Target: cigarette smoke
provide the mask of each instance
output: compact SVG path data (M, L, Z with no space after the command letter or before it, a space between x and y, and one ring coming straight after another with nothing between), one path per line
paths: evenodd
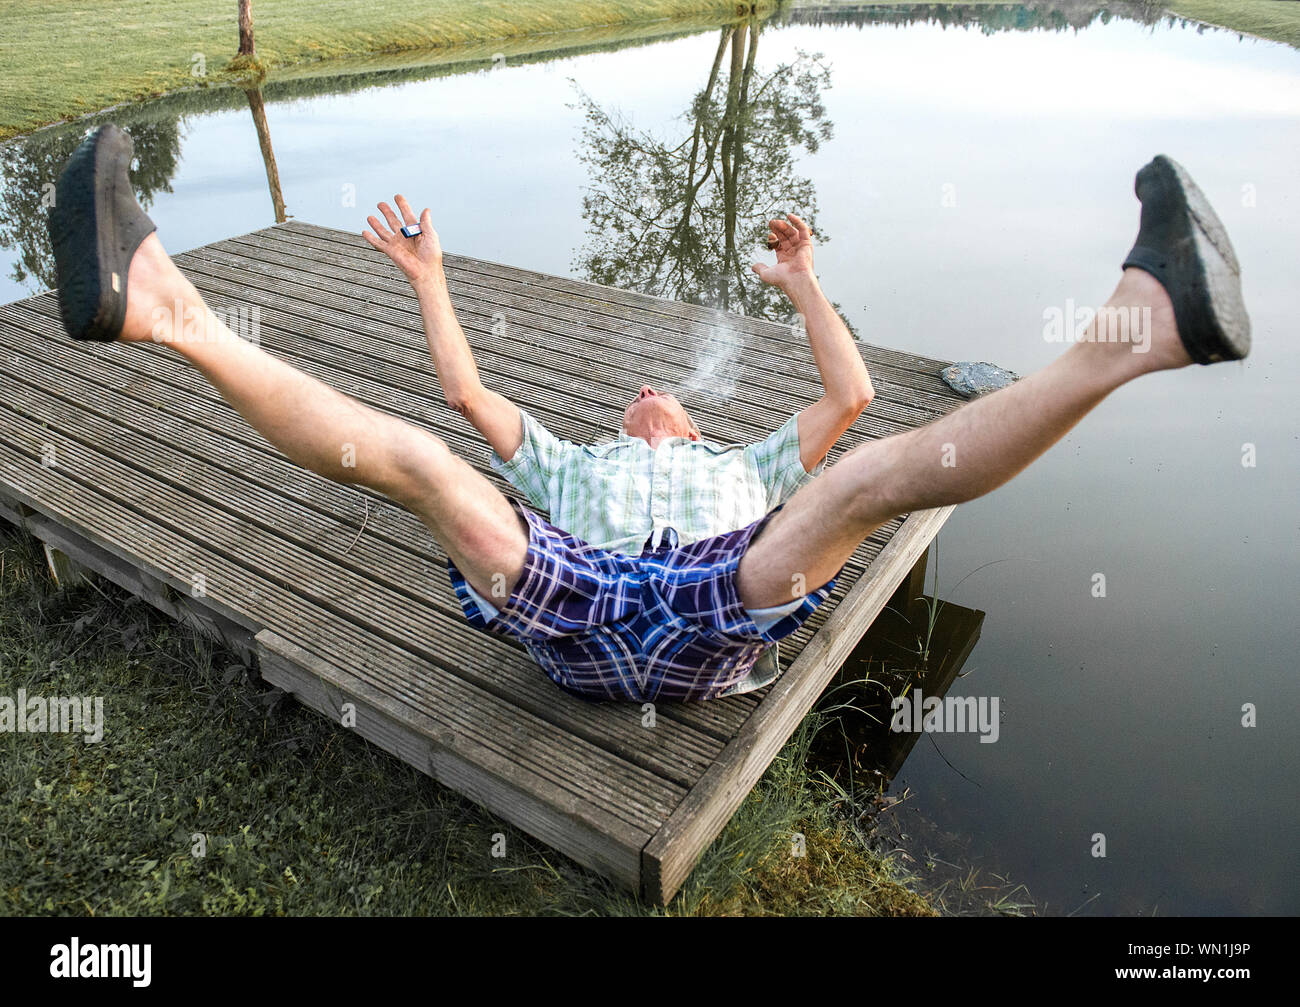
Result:
M734 393L742 368L741 362L745 345L744 336L729 326L713 324L709 326L696 343L693 372L678 385L681 391L695 393L708 399L717 400L728 400Z

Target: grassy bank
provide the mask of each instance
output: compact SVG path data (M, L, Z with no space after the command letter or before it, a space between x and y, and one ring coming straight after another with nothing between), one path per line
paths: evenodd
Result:
M109 585L85 586L61 593L52 590L35 543L0 524L0 696L103 696L105 737L93 745L74 735L0 733L0 914L449 914L648 914L657 912L348 732L342 731L251 676L229 655ZM837 791L810 778L805 762L816 721L811 718L786 746L666 912L675 915L806 914L933 915L931 906L899 881L890 862L870 852L836 811ZM791 836L806 836L806 857L791 857ZM505 857L492 857L493 836L505 835ZM205 836L205 856L194 856L195 835Z
M1177 0L1166 7L1171 13L1264 38L1300 47L1300 4L1291 0Z
M88 4L81 0L25 0L0 6L0 117L0 139L65 118L91 112L119 102L232 79L228 65L237 50L236 4L194 0L161 0ZM737 0L513 0L508 4L489 0L254 0L253 11L258 58L269 69L318 60L449 46L694 15L734 16Z

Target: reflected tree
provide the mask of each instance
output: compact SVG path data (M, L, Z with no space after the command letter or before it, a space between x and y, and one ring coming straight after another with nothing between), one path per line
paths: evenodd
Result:
M3 178L3 188L0 192L0 244L19 251L9 277L32 290L55 287L54 261L47 228L47 214L54 197L54 185L69 156L86 134L85 128L68 128L41 132L0 148L0 174ZM169 193L180 155L180 128L178 118L137 121L126 126L134 143L135 158L129 175L141 205L148 209L158 193Z
M685 135L665 140L639 129L617 113L609 113L580 88L578 105L584 113L582 159L593 179L582 204L588 235L574 266L592 281L776 320L791 321L794 311L779 291L759 283L748 268L765 237L771 216L793 211L815 226L816 200L812 182L794 170L799 151L814 152L833 134L820 94L830 86L830 70L820 57L802 53L768 70L756 63L761 23L753 20L722 29L706 81L683 118L689 128Z
M935 3L790 7L780 14L782 23L865 27L880 24L908 25L922 23L949 26L972 26L989 35L1007 31L1061 31L1086 27L1096 22L1107 24L1114 16L1150 25L1166 18L1172 23L1175 17L1167 13L1163 0L1108 0L1104 4L1091 0L1034 0L1026 4Z

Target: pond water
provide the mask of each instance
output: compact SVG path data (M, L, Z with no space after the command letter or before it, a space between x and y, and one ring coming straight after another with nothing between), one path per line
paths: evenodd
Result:
M400 191L431 209L444 246L459 253L780 317L783 306L728 275L749 262L762 222L777 208L803 212L828 239L816 254L823 285L863 340L941 358L989 360L1023 373L1044 365L1062 348L1043 338L1045 311L1105 298L1136 230L1133 172L1159 151L1187 165L1222 215L1241 258L1256 344L1249 362L1150 377L1117 393L1039 463L998 493L957 510L929 566L939 598L984 614L981 635L952 692L1000 699L998 741L984 745L976 734L928 734L910 752L891 785L935 834L958 834L968 862L1023 885L1046 912L1180 914L1300 912L1295 870L1300 834L1295 776L1300 690L1295 590L1300 581L1300 417L1294 311L1300 212L1300 53L1287 47L1122 11L931 6L868 9L831 18L796 12L736 40L717 28L586 51L488 59L433 71L381 69L328 85L305 81L265 88L266 120L287 213L303 220L359 231L375 202ZM205 91L113 113L138 139L137 181L167 247L175 252L269 225L276 214L249 102L242 93ZM47 130L0 152L0 302L42 291L52 276L39 197L84 128ZM684 216L691 141L699 131L701 188L676 232L658 225ZM728 106L733 52L748 89ZM729 200L721 165L728 157L738 179ZM1258 726L1242 726L1243 704L1254 704ZM721 142L741 122L739 142Z

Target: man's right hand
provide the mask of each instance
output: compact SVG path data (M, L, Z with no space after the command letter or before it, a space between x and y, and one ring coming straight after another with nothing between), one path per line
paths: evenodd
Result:
M404 196L399 194L393 197L401 214L401 219L387 203L379 202L378 207L388 225L387 229L373 214L366 219L373 231L365 230L361 235L370 245L387 255L402 272L419 294L431 284L445 285L442 263L443 256L438 236L432 225L430 209L424 208L417 220L422 232L414 238L406 238L400 231L402 226L416 224L417 218Z

